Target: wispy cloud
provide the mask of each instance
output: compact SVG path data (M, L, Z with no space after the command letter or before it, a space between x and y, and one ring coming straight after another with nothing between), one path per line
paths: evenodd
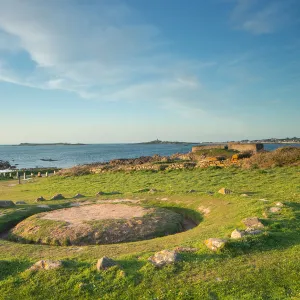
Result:
M268 0L264 1L252 0L235 0L235 5L231 15L231 20L235 28L242 30L244 30L256 35L265 34L270 34L275 32L286 24L290 22L289 18L291 10L292 0L281 1L275 0L270 1Z

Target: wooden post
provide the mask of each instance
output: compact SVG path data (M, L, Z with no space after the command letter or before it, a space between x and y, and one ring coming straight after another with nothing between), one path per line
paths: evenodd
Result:
M21 177L18 173L18 181L20 185L21 183Z

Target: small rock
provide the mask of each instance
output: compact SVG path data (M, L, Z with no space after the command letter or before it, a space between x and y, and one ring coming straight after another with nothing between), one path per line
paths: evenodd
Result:
M116 265L116 262L112 259L105 256L101 258L97 261L97 263L96 267L98 271L107 269L111 267Z
M281 202L276 202L276 204L275 205L279 207L283 207L285 205Z
M277 213L281 211L281 207L272 207L268 210L272 213Z
M249 217L251 218L247 218L242 221L243 222L245 226L252 228L263 228L264 226L261 222L257 217Z
M193 189L192 189L188 191L186 192L188 193L196 193L197 191Z
M79 193L77 194L72 198L76 199L85 197L85 196Z
M14 202L9 200L1 200L0 203L0 208L4 208L11 207L15 206Z
M57 269L61 267L62 267L62 262L60 261L42 260L41 260L37 262L32 266L31 265L30 270L34 270L32 271L39 270L48 270Z
M234 239L239 239L243 237L244 235L245 237L245 231L241 231L237 229L235 229L231 234L231 238Z
M42 196L41 196L37 198L36 201L37 202L45 201L46 199Z
M176 263L178 260L178 255L176 251L172 250L163 250L158 252L157 252L151 257L148 260L157 267L160 267L164 266L168 264Z
M41 208L46 209L51 208L47 205L37 205L38 208Z
M178 253L184 252L191 253L196 252L200 249L189 247L184 247L178 246L180 247L177 247L173 250Z
M231 190L224 188L222 188L217 192L224 195L226 194L230 194L233 192Z
M240 195L242 197L249 197L249 195L245 193Z
M151 189L150 188L149 193L153 194L157 192L157 189L153 189L155 188Z
M205 244L210 250L215 251L222 249L226 245L227 241L225 239L215 238L210 238L204 241Z
M210 191L205 192L209 195L213 195L214 193L215 192Z
M17 201L16 204L18 205L22 205L27 203L24 201Z
M160 200L165 201L169 200L167 199L169 198L163 198Z
M102 191L100 191L95 195L98 196L104 195L106 194Z
M55 195L50 199L53 200L62 200L66 198L61 194L57 194Z
M256 229L249 227L245 230L246 235L247 234L252 235L257 235L262 233L264 231Z
M80 205L80 203L70 203L69 205L73 207L79 207Z

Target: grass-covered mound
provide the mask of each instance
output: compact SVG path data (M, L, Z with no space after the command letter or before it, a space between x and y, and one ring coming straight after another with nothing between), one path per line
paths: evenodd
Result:
M55 245L80 245L103 244L109 244L142 240L175 233L182 230L183 217L179 214L167 209L159 208L145 208L141 206L121 204L94 204L57 210L37 214L30 217L19 223L16 227L11 230L10 238L16 241L37 243Z

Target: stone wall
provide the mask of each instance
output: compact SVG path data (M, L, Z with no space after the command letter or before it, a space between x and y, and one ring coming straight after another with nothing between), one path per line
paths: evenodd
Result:
M228 149L231 150L236 150L242 152L247 152L256 153L260 151L264 150L264 148L263 144L259 143L229 143L228 145Z
M227 145L225 144L219 144L215 145L210 145L200 146L202 145L192 147L192 152L195 152L203 150L216 149L227 149Z

